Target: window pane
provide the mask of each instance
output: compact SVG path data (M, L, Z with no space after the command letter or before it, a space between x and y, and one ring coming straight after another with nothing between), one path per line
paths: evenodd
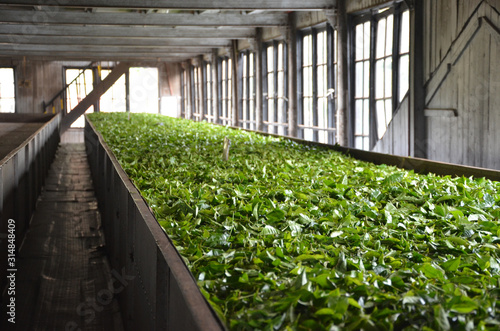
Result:
M369 141L369 137L364 137L363 140L363 149L368 150L370 149Z
M123 74L115 83L106 93L101 96L100 101L100 112L126 112L126 78ZM101 78L104 79L112 70L101 69Z
M405 55L400 58L400 62L399 75L400 73L399 82L399 101L401 102L408 90L409 86L409 55Z
M375 66L376 73L375 71L376 83L375 89L376 93L375 98L380 99L384 98L384 69L385 60L383 59L377 61Z
M383 136L386 130L386 114L385 116L386 111L385 106L385 102L382 100L376 102L376 106L377 126L377 131L378 137L380 140Z
M15 112L15 101L14 68L0 68L0 112L5 113L11 113Z
M366 22L365 24L364 22L364 32L363 41L364 47L363 45L364 55L364 59L369 59L370 57L370 22Z
M369 106L369 100L364 100L363 109L363 134L365 135L369 135L370 130L369 123L369 115L370 111Z
M391 15L387 17L387 21L386 38L386 46L385 55L388 56L392 54L393 46L393 34L394 32L393 27L393 23L394 19L393 15Z
M357 62L355 65L355 98L359 98L363 97L363 69L364 67L362 62Z
M355 126L355 135L362 135L363 133L362 118L363 120L363 100L356 100L355 105L355 119L356 117Z
M369 61L365 61L364 64L364 70L363 81L364 85L363 90L363 96L366 98L370 97L369 96L369 91L370 73L370 65Z
M385 61L384 67L385 71L385 97L391 97L392 95L392 57L388 57Z
M385 105L386 113L385 111L386 116L385 120L386 124L386 126L388 126L392 119L392 100L390 99L386 99L385 101Z
M377 37L376 58L380 58L384 57L385 53L385 46L386 38L385 40L386 30L386 19L382 19L378 22L377 33Z
M355 48L355 60L358 61L363 59L363 44L364 46L363 39L363 24L360 24L356 26L355 37L356 37Z
M66 69L66 84L71 83L67 90L67 108L69 112L72 109L92 91L93 87L93 73L91 69L88 69L84 71L81 69ZM84 127L84 118L82 114L70 127ZM92 105L85 113L90 113L94 111L94 107Z
M358 149L363 149L363 138L361 137L355 137L355 148Z
M410 39L410 21L409 12L407 9L406 11L402 13L401 28L401 48L400 52L403 53L409 53Z

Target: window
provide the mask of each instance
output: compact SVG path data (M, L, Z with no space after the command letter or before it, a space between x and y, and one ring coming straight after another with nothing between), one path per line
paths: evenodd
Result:
M299 137L309 140L333 144L335 143L335 89L336 55L334 44L336 33L330 26L320 29L311 29L306 31L302 31L302 35L299 52L299 58L301 63L299 85L299 93L301 96L301 101L299 104L298 115Z
M214 122L213 103L213 96L212 98L213 90L212 71L212 67L210 62L204 62L203 71L204 69L204 110L205 118L210 122Z
M240 86L242 90L241 99L241 107L240 126L246 129L256 130L255 111L255 70L254 53L247 51L240 53L240 58L242 70Z
M102 112L126 112L126 82L127 84L126 74L120 77L108 91L101 96L99 110ZM101 80L105 79L106 77L111 71L110 69L101 69Z
M263 79L264 100L263 105L263 118L264 130L271 133L277 133L281 135L286 135L288 125L287 110L286 72L286 48L283 42L274 41L266 46L263 56L263 68L264 72Z
M5 113L15 113L15 87L14 68L0 68L0 112Z
M219 63L220 69L219 92L221 94L219 98L220 102L219 115L220 124L227 125L231 125L232 99L232 61L229 57L225 57L220 59Z
M158 69L156 68L133 67L129 69L130 81L130 112L149 113L159 113L159 90Z
M66 90L66 100L67 108L68 112L75 108L93 89L94 82L93 71L92 69L80 69L70 68L65 70L65 74L66 84L70 84L69 85ZM80 128L84 127L84 119L82 114L70 127L75 127ZM94 112L94 107L92 106L85 112Z
M365 14L354 19L353 59L354 65L353 94L354 120L354 148L369 150L375 145L376 141L383 137L392 118L394 113L407 92L409 83L409 12L405 4L401 3L389 8L373 11L369 14Z

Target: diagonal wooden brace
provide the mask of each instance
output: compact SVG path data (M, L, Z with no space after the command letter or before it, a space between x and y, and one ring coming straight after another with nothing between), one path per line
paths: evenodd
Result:
M84 114L86 110L94 104L123 74L127 72L131 65L130 63L119 63L106 77L106 78L96 85L94 89L76 106L62 119L60 127L60 134L64 133L80 116Z

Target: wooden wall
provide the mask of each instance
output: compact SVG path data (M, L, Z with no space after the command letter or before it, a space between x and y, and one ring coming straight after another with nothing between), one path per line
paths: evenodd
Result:
M426 106L432 116L427 117L428 135L428 158L435 160L496 169L500 169L500 109L500 0L473 0L469 1L447 0L425 0L425 36ZM447 117L452 113L448 110L455 112L455 116Z
M51 61L17 60L11 60L1 59L0 65L13 67L15 68L16 96L16 111L19 113L43 113L42 105L44 101L49 101L54 95L60 91L63 86L63 63Z

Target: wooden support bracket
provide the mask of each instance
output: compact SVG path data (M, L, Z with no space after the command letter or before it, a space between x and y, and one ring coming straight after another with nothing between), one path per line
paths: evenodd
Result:
M85 98L62 119L60 129L61 134L65 132L80 116L84 114L86 110L94 104L123 74L127 72L131 65L130 63L124 63L122 62L117 65L108 76L98 84L95 87Z

